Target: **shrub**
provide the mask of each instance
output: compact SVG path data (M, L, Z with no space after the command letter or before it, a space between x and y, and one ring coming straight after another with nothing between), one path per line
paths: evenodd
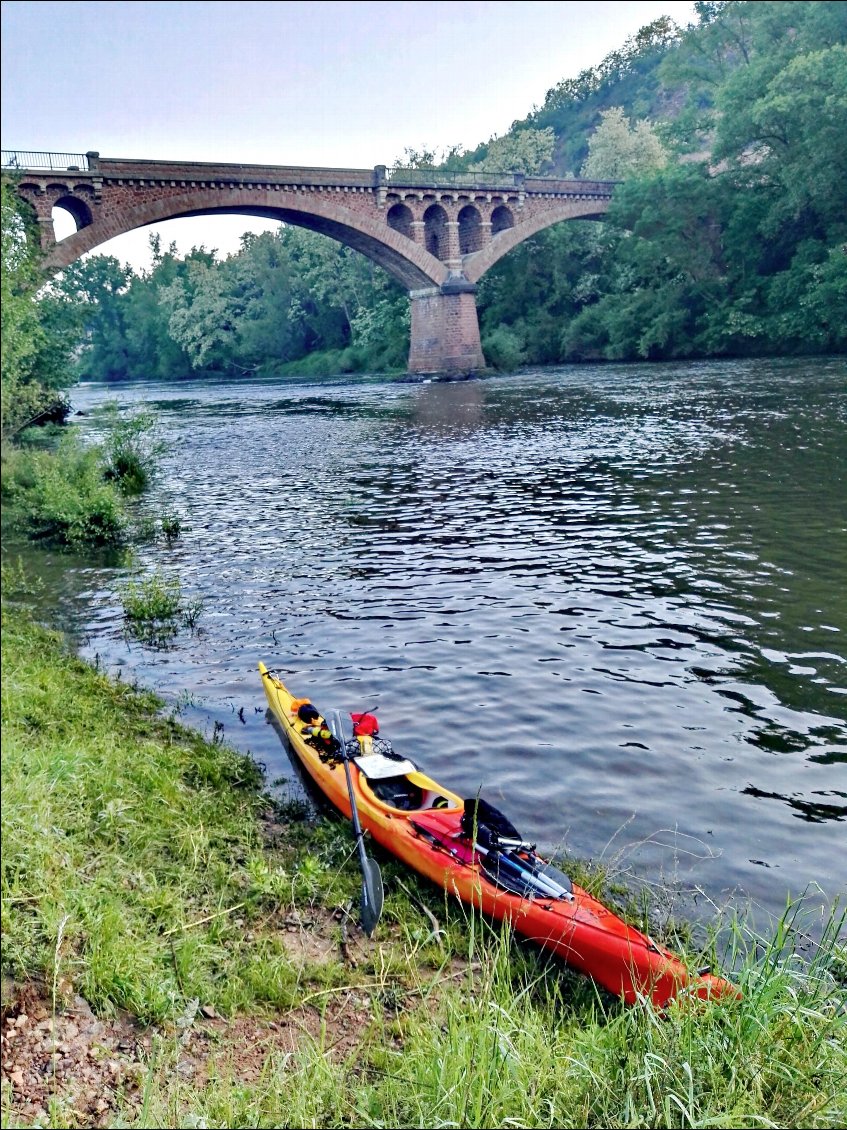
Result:
M157 461L163 450L161 442L156 439L157 422L155 414L150 410L138 409L126 416L120 416L117 402L108 402L101 411L106 425L106 433L102 443L106 477L115 481L124 494L132 496L143 493L156 471Z
M128 582L120 593L121 600L125 617L129 620L141 623L163 622L179 617L182 601L182 588L178 577L168 577L158 569L154 574L141 580Z
M161 517L161 529L169 545L178 538L182 531L182 525L179 516L173 513L167 512Z
M3 486L4 501L11 503L10 523L35 541L76 549L117 547L125 543L128 530L122 499L115 485L104 480L100 454L95 450L81 448L72 435L60 442L55 452L32 449L10 451L4 465Z
M202 609L202 603L199 599L185 600L178 576L168 576L158 568L154 573L137 581L129 581L119 593L126 621L131 632L135 637L152 644L164 644L175 635L179 626L193 627Z
M504 327L500 326L485 336L482 343L484 353L489 363L499 370L506 371L517 369L525 360L524 344L521 338L512 331Z

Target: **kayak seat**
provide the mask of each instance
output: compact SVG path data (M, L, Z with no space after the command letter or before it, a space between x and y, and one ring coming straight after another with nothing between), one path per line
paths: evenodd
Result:
M368 780L369 787L379 799L392 807L406 811L422 808L424 801L424 794L421 787L411 782L405 776Z

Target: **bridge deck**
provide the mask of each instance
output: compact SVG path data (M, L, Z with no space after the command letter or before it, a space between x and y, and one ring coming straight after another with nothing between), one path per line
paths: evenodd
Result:
M455 191L516 191L527 194L610 198L617 182L530 176L515 172L448 172L443 170L377 166L371 169L345 169L326 167L287 166L115 158L103 158L95 150L82 154L2 150L2 167L17 173L43 177L47 173L79 173L110 181L174 183L275 184L368 189Z

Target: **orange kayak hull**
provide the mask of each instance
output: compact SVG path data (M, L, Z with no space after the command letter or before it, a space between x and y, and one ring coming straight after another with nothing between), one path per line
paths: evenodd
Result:
M388 852L420 874L493 919L508 921L515 931L545 949L555 952L569 965L587 975L630 1005L647 998L660 1009L676 998L691 996L702 999L738 998L738 989L719 975L690 971L680 957L629 925L576 883L566 897L526 896L515 894L492 881L483 869L478 851L461 830L464 800L407 762L400 781L414 793L416 807L398 807L378 793L369 777L352 760L350 768L360 825ZM295 699L280 680L260 662L259 669L271 711L277 719L301 765L326 798L349 819L351 810L343 764L323 759L297 718L297 705L304 700Z

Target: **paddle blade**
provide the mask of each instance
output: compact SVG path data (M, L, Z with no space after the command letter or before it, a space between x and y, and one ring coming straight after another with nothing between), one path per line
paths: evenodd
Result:
M368 936L372 936L380 917L384 901L383 887L380 869L374 860L366 856L362 864L363 883L360 907L360 920L362 928Z

